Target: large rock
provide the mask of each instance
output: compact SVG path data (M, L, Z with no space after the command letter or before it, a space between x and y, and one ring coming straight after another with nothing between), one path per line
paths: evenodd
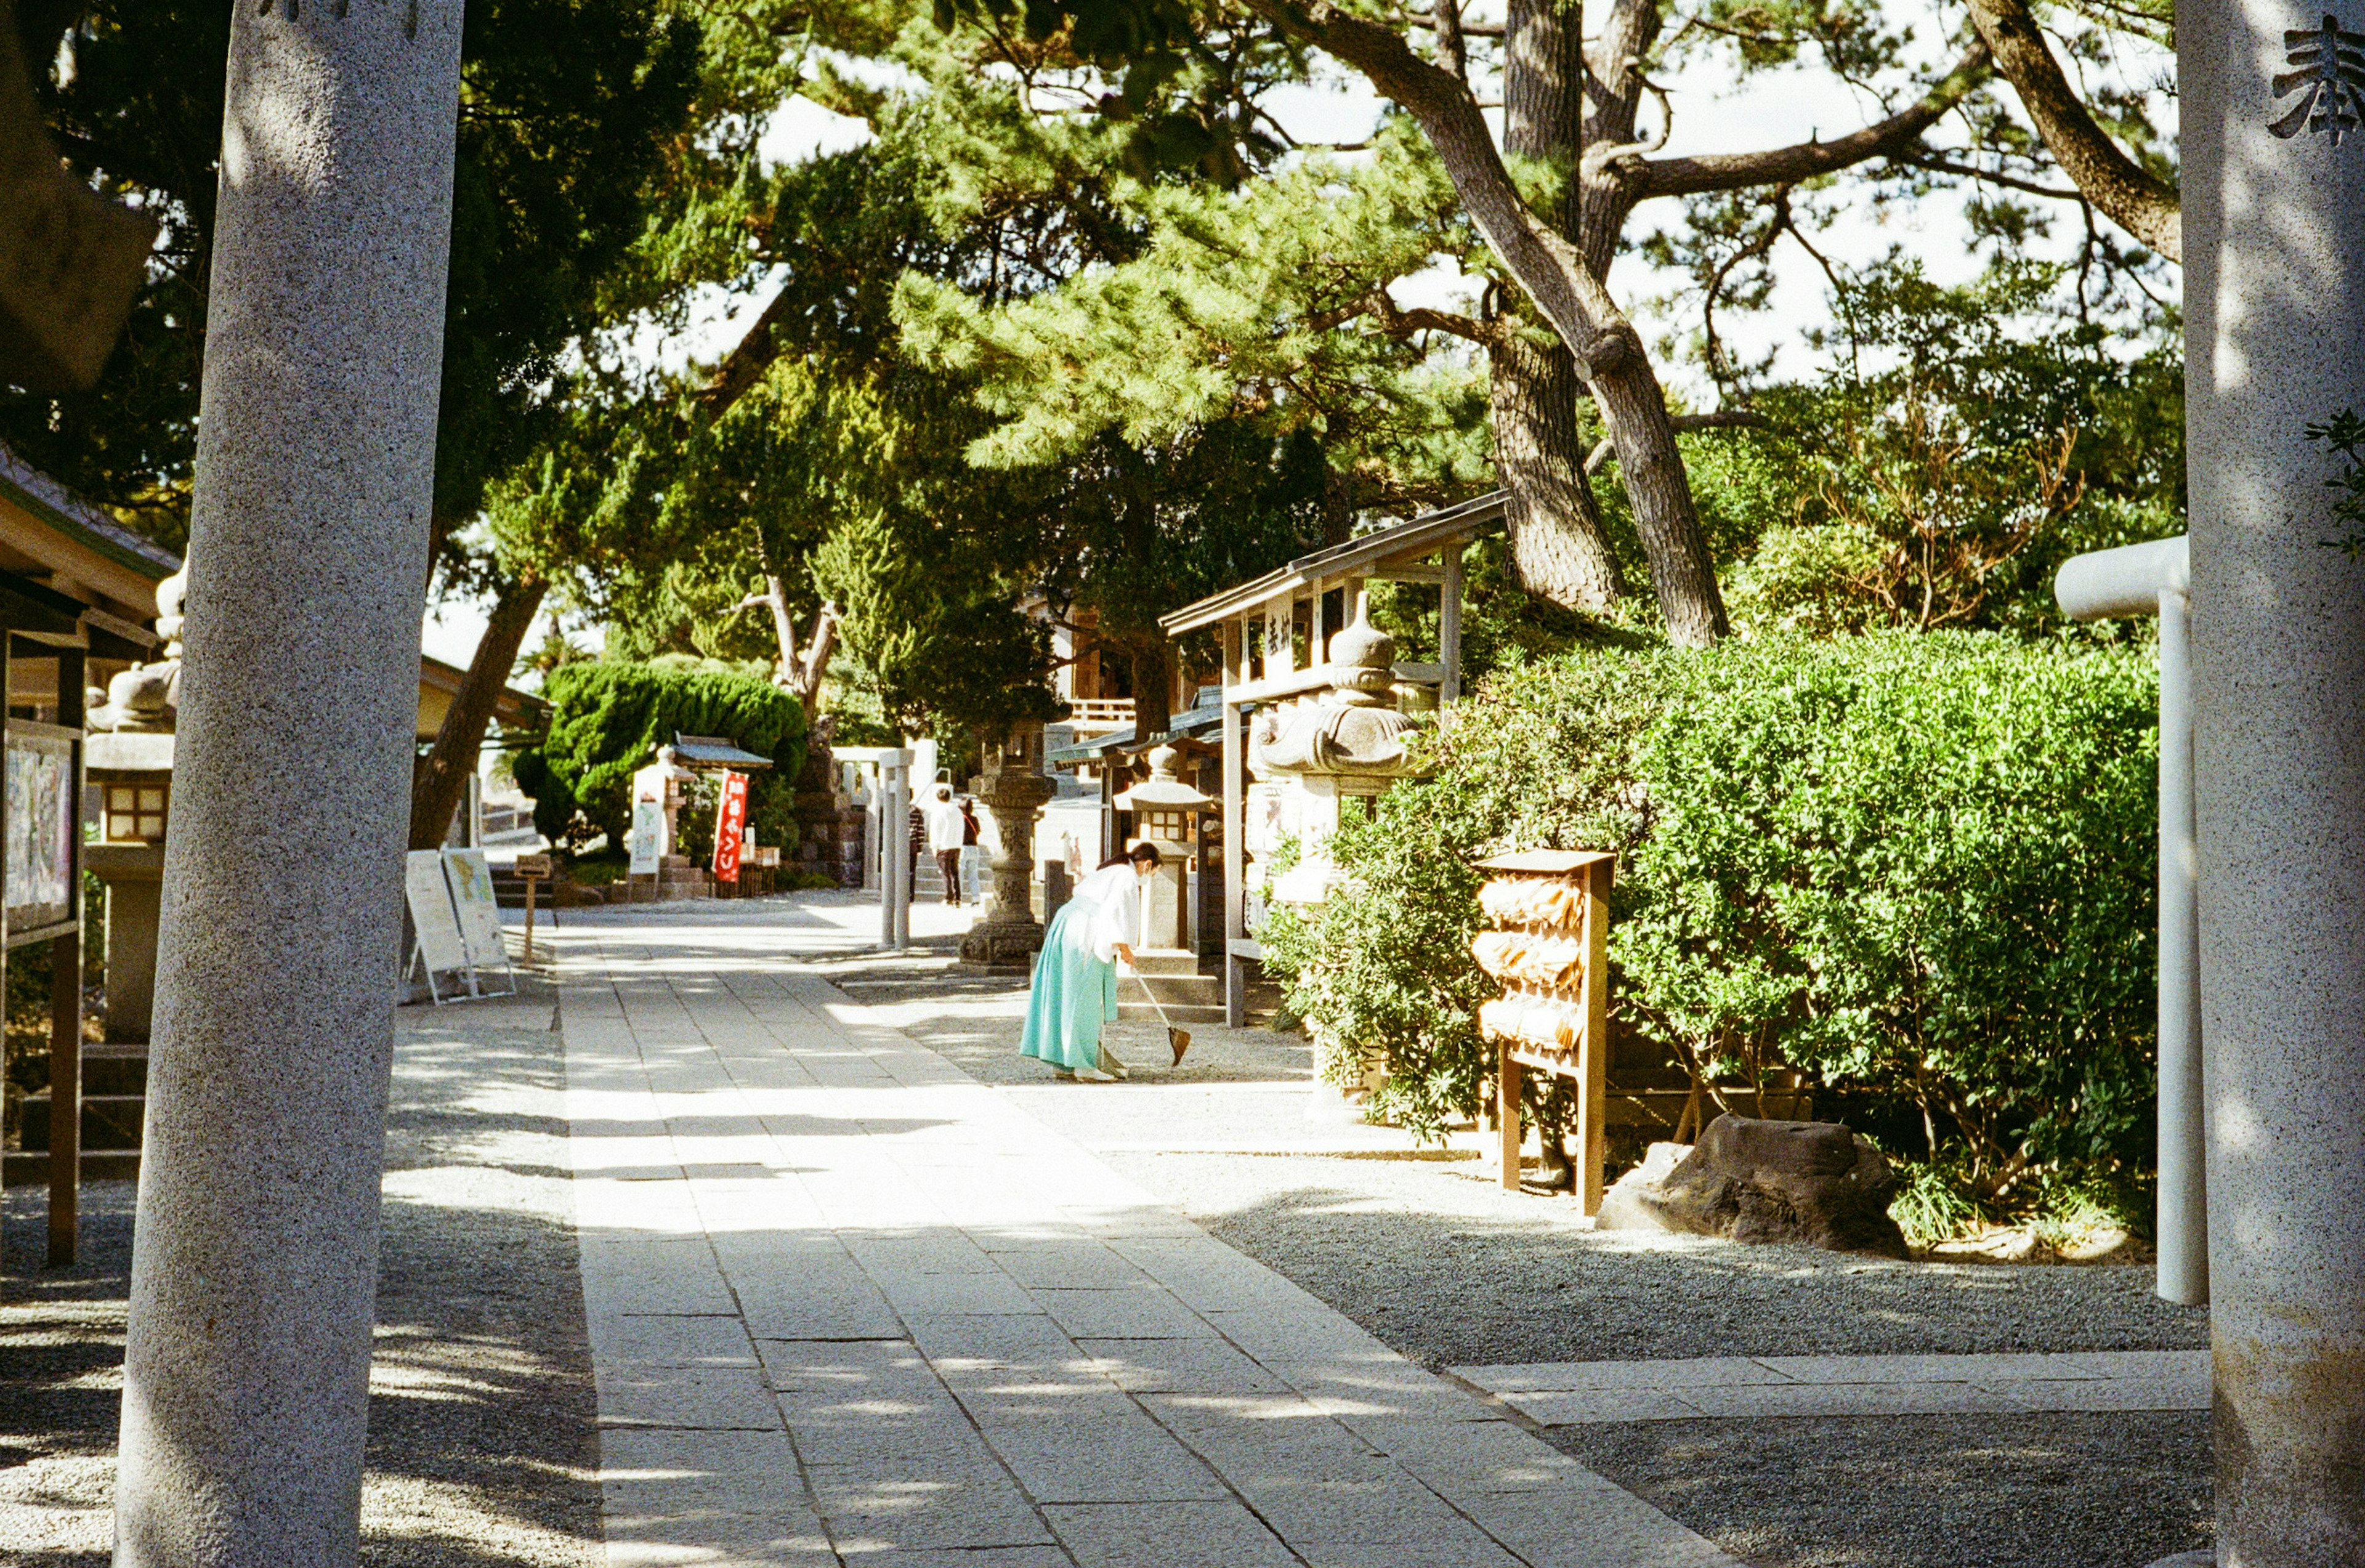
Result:
M1596 1228L1702 1234L1751 1243L1787 1243L1900 1258L1909 1256L1901 1232L1887 1212L1899 1183L1884 1157L1866 1140L1840 1124L1761 1120L1725 1114L1710 1123L1695 1147L1654 1143L1642 1166L1631 1170L1606 1194Z

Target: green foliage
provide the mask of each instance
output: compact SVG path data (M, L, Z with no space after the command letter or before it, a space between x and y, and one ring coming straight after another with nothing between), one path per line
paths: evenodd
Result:
M2324 482L2337 496L2331 508L2335 521L2348 531L2342 538L2320 541L2325 547L2337 549L2351 556L2365 554L2365 424L2353 410L2345 409L2325 423L2306 426L2304 435L2309 442L2322 445L2341 462L2341 471Z
M1575 653L1498 676L1451 714L1430 750L1438 772L1393 790L1372 820L1341 827L1332 852L1353 879L1324 906L1318 924L1278 943L1295 980L1290 1004L1333 1053L1375 1052L1390 1070L1392 1108L1422 1131L1474 1108L1489 1070L1472 1027L1474 1004L1492 990L1465 951L1477 922L1472 859L1512 846L1605 846L1620 853L1611 942L1616 1004L1626 1023L1721 1075L1792 1064L1933 1140L1993 1196L2043 1166L2131 1157L2144 1150L2152 1083L2154 678L2146 653L2079 640L2029 644L1991 633L1877 634L1822 643L1777 638L1687 653Z
M790 804L804 756L806 724L798 700L762 680L728 668L576 661L553 669L542 691L553 706L549 730L539 745L521 753L514 767L521 788L535 799L535 826L550 839L580 847L605 833L611 848L623 845L630 823L630 778L678 733L725 736L745 749L773 758L775 766L750 778L750 817L759 823L759 837L783 844L793 840L763 832L762 823ZM706 842L711 843L712 823L710 805ZM685 831L682 843L700 843Z
M479 0L465 16L435 506L448 522L467 518L489 479L531 452L550 409L556 362L573 340L604 323L602 294L644 230L655 180L690 119L701 32L696 23L663 0ZM54 397L0 388L0 434L39 466L176 548L185 534L224 100L230 7L101 0L90 6L19 7L28 60L73 62L39 84L43 110L73 164L110 194L136 198L165 229L124 340L91 391Z
M2058 313L2059 268L2023 263L2003 263L1967 286L1933 285L1915 263L1892 256L1847 276L1834 298L1844 329L1823 344L1838 357L1821 383L1766 389L1756 401L1774 421L1773 432L1732 444L1754 449L1787 503L1768 505L1763 471L1737 487L1705 475L1704 496L1738 488L1752 540L1731 583L1735 625L1745 632L1791 630L1827 634L1881 626L2002 626L2034 633L2060 623L2050 595L2053 574L2070 554L2177 532L2182 526L2181 364L2165 346L2128 358L2124 342Z

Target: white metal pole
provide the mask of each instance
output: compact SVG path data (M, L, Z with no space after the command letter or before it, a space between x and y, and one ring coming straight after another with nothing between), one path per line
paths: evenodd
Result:
M2057 577L2057 599L2067 615L2081 620L2158 615L2158 1085L2157 1294L2183 1305L2209 1300L2206 1145L2199 976L2198 870L2190 655L2189 542L2182 536L2079 555L2065 564Z

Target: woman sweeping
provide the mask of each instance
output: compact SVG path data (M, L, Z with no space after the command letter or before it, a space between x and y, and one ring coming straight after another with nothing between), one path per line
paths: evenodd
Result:
M1045 1061L1061 1077L1102 1083L1127 1076L1126 1068L1102 1047L1103 1028L1118 1017L1115 961L1134 962L1131 940L1139 928L1141 882L1162 863L1157 847L1144 842L1108 860L1077 885L1072 895L1052 919L1034 969L1021 1054Z

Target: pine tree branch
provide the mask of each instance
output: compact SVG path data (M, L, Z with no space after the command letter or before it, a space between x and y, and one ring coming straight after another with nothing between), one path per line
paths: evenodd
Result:
M1618 180L1631 201L1739 189L1765 185L1795 185L1879 157L1901 157L1912 149L1921 137L1985 78L1991 60L1984 42L1974 44L1945 78L1908 109L1831 141L1815 140L1754 152L1656 159L1637 157L1630 147L1606 147L1587 152L1587 162L1602 164Z
M1997 70L2010 82L2057 162L2083 194L2138 241L2170 259L2180 261L2180 196L2177 189L2145 171L2102 130L2071 86L2023 0L1967 0L1974 28L1994 54Z

